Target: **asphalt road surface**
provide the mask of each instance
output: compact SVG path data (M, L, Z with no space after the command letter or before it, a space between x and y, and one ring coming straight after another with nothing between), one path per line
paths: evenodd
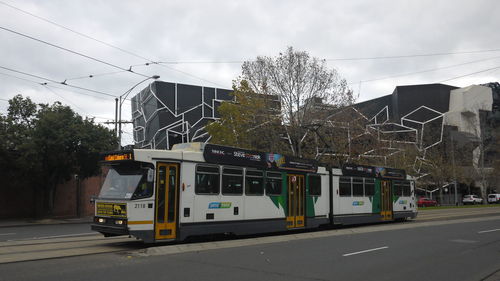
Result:
M44 239L68 237L79 236L85 236L94 235L97 233L90 231L90 223L79 223L75 224L41 225L32 225L8 227L4 227L0 228L0 242L5 241L14 241L29 240Z
M131 247L125 242L125 248L115 253L96 254L71 257L0 264L0 280L181 280L303 280L484 280L500 280L500 226L500 216L496 215L450 220L439 220L439 211L427 220L399 224L395 223L284 235L224 241L157 246L148 248ZM39 242L52 240L70 245L82 240L91 240L95 237L64 237L52 239L41 239ZM12 247L12 243L24 243L25 251L34 254L42 250L30 250L34 241L16 241L0 243L0 249ZM105 241L112 244L113 240L94 238L98 241ZM9 255L4 251L0 257Z

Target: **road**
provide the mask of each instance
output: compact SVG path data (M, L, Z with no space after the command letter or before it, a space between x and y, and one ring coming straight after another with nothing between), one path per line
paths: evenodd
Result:
M441 220L442 210L430 210L421 213L420 220L399 224L393 223L282 235L224 241L156 246L147 248L128 238L103 239L97 236L83 236L48 238L29 240L0 242L0 262L8 262L5 257L28 256L32 259L41 254L41 260L35 261L15 262L0 264L0 280L129 280L146 279L175 280L218 280L222 279L243 280L436 280L500 280L500 274L490 276L500 269L500 215L498 211L459 219L457 214L454 220ZM66 252L66 256L76 255L62 259L47 259L52 252ZM62 232L51 236L70 234ZM12 230L3 228L0 233ZM92 253L105 253L97 255Z
M5 241L12 241L46 239L67 237L78 236L85 236L94 235L97 233L90 231L90 224L83 223L79 224L70 224L48 225L34 225L22 226L6 227L0 228L0 242Z

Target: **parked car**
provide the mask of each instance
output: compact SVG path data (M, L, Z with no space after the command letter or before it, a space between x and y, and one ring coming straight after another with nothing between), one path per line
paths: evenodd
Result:
M465 195L462 201L464 205L471 204L481 204L483 201L483 199L475 195Z
M422 197L418 199L417 203L418 207L422 207L437 206L438 204L436 200L428 198Z
M496 203L500 203L500 194L489 194L487 199L488 201L488 203L492 204Z

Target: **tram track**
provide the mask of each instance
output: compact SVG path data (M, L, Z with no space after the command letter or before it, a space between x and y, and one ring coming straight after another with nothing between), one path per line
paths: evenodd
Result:
M406 223L375 224L359 227L343 227L339 229L298 232L285 234L281 233L276 235L257 236L252 239L232 239L228 241L204 239L194 239L196 241L176 243L167 245L163 244L148 245L133 238L125 237L114 237L104 238L101 234L89 235L77 235L69 237L51 238L36 238L5 241L0 242L0 264L59 258L108 253L135 253L139 252L147 255L154 254L176 253L195 250L218 248L222 245L234 247L243 246L255 239L254 243L269 243L299 239L316 238L326 236L352 234L372 231L389 230L427 226L427 225L457 223L452 221L461 220L467 221L474 220L483 220L487 217L500 217L500 208L480 208L476 209L452 209L422 210L416 220Z
M132 250L144 247L143 243L127 237L108 238L104 239L101 235L96 235L92 238L80 239L83 237L75 237L48 239L13 241L0 242L0 264L18 262L68 257L86 255L106 253L121 252L128 250Z

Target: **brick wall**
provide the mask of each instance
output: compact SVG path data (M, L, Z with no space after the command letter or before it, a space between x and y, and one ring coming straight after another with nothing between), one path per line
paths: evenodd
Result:
M0 219L31 218L35 216L35 196L33 188L28 186L18 186L14 188L4 186L0 186ZM76 203L77 180L73 179L65 183L58 185L56 192L56 196L54 204L53 217L64 218L77 217L77 201ZM102 175L94 177L81 181L80 196L80 213L82 217L91 216L94 214L94 205L89 202L93 195L98 196L104 178L104 173Z

